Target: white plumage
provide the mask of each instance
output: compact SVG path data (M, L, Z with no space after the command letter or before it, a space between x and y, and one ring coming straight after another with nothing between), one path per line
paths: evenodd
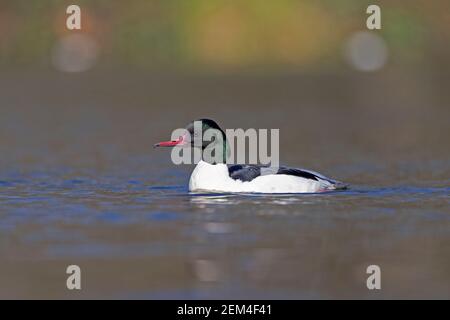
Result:
M318 181L297 176L281 174L271 174L259 176L250 181L244 182L240 180L236 180L230 177L227 165L223 164L210 164L204 161L200 161L192 173L190 179L189 186L189 190L193 192L209 191L218 192L236 192L240 193L244 192L251 193L310 193L327 191L337 189L336 185L327 180L320 179L320 175Z

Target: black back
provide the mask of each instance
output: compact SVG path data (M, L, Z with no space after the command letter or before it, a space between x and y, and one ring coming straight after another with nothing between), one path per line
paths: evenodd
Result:
M236 180L247 181L251 181L255 178L262 175L275 174L280 174L297 176L303 178L312 180L319 181L319 179L326 180L334 182L324 177L320 177L311 172L302 169L285 167L274 168L274 170L268 166L256 165L230 165L228 169L230 177Z

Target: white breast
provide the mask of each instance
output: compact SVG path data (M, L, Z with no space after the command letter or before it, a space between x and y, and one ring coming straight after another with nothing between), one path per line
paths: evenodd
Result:
M328 181L316 181L296 176L279 174L270 174L257 177L251 181L245 182L239 180L235 180L230 177L228 171L228 167L224 164L220 164L212 165L204 161L200 161L192 173L189 184L189 190L193 192L200 191L227 192L270 193L299 193L318 192L326 190L329 185Z

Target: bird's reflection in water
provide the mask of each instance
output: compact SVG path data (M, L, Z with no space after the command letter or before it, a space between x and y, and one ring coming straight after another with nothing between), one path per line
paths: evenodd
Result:
M321 206L329 202L331 194L273 194L189 193L186 199L198 213L196 220L192 222L195 233L194 253L189 257L189 264L195 284L196 291L208 296L217 291L226 292L231 284L242 279L255 286L268 287L272 280L289 283L288 274L276 272L278 268L286 268L290 266L289 255L284 247L289 246L290 242L284 243L281 236L275 239L259 234L259 230L286 222L282 219L299 219L292 217L304 216L304 219L294 221L306 221L317 213L317 205Z
M205 222L203 226L205 231L210 234L228 234L233 232L235 227L233 223L212 221L210 222Z
M194 193L190 193L190 202L194 204L204 205L223 204L228 204L232 205L241 204L264 204L271 205L269 204L278 205L305 204L312 204L326 201L322 195L316 194L270 194L244 193L237 194L227 193L206 193L202 194Z
M233 194L217 194L207 193L203 194L193 193L194 194L190 194L190 199L191 203L196 204L202 205L217 204L238 204L240 199L235 195Z
M207 193L203 194L191 193L189 200L192 205L203 213L195 224L196 234L195 252L191 257L189 264L196 282L195 286L197 291L206 294L210 294L219 289L226 290L228 282L233 283L232 275L237 274L255 284L263 283L270 272L275 269L279 261L280 253L277 248L254 245L255 235L252 230L244 229L242 222L259 215L286 215L292 212L291 205L306 200L294 195L271 195L253 194ZM230 250L229 243L239 244L247 248L245 255L239 251ZM244 216L237 213L235 209L246 207ZM265 210L261 211L261 205L265 206Z

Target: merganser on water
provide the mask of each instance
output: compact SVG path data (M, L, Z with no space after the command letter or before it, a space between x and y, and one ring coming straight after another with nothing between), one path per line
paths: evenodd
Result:
M222 135L220 141L226 141L223 144L223 163L209 163L202 158L198 163L191 175L189 183L189 191L194 192L219 192L242 193L312 193L346 189L348 185L338 181L331 179L313 171L298 168L280 167L271 167L262 165L244 164L231 165L226 163L227 146L225 133L217 124L215 121L208 119L200 119L189 124L186 128L187 134L180 136L178 140L161 142L154 145L156 147L167 147L182 146L197 147L194 143L194 138L189 140L188 136L194 137L194 122L200 122L203 133L212 128ZM202 150L212 143L213 145L218 139L204 141L202 137L200 146Z

